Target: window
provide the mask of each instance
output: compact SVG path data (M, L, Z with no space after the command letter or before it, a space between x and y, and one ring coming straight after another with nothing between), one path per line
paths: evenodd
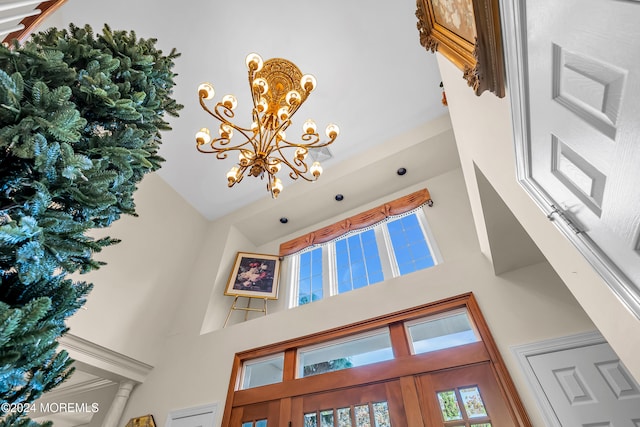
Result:
M280 382L283 380L284 358L284 354L280 353L275 355L271 355L266 357L246 361L243 366L240 389L247 389Z
M406 342L412 356L483 341L466 306L432 314L422 315L398 321L406 331L406 335L396 332L395 350L388 322L370 330L338 336L332 336L328 339L313 339L311 343L297 347L293 346L286 349L295 353L295 363L289 362L291 366L295 365L296 373L289 378L303 378L350 368L356 368L381 362L393 360L400 347L399 342ZM238 384L239 391L285 381L285 357L291 357L281 351L264 356L249 358L243 361Z
M449 348L480 341L479 337L469 318L468 313L464 310L457 310L412 321L405 324L410 339L412 354L419 354Z
M411 214L389 222L387 226L393 249L393 252L400 275L406 274L433 266L434 262L423 227L420 222L417 214ZM422 221L426 226L426 218Z
M436 265L441 259L432 239L423 207L433 205L429 191L423 189L397 199L281 244L279 254L287 260L282 281L289 285L289 307L294 307L367 286Z
M374 230L369 230L340 239L335 242L336 280L338 289L338 293L341 293L373 284L382 281L384 277L376 240Z
M392 359L393 355L390 336L388 328L367 333L308 347L300 348L298 352L298 371L297 376L301 378L353 367L357 367Z
M312 246L288 257L289 264L288 281L291 292L290 307L306 304L326 297L343 293L434 266L438 258L430 234L424 211L420 208L396 217L390 217L378 224L363 230L353 231L321 245Z
M322 299L323 295L322 252L321 248L316 248L300 254L297 260L299 264L297 285L298 293L299 305Z

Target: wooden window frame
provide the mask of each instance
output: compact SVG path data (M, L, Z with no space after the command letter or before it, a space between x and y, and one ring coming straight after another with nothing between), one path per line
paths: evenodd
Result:
M466 293L409 309L377 317L341 327L237 353L234 358L222 423L223 427L230 426L232 409L272 401L279 401L286 408L294 397L304 395L392 380L403 379L413 375L484 363L491 366L511 415L518 426L531 426L528 416L482 314L473 293ZM395 359L370 365L341 370L303 378L296 378L296 357L298 348L318 344L379 328L389 326ZM411 354L403 322L461 308L466 309L480 336L482 341L442 350L415 355ZM244 390L237 390L238 379L241 374L243 362L249 360L281 352L285 353L283 382Z

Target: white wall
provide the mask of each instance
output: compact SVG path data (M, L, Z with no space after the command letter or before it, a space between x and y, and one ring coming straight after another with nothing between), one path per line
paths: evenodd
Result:
M192 263L203 244L202 230L206 228L207 221L189 205L156 174L150 174L144 178L135 194L136 211L139 217L123 216L108 229L93 234L97 237L105 235L121 239L121 243L105 249L94 258L107 262L106 266L75 278L95 284L84 308L67 321L72 334L143 362L153 365L161 354L162 346L176 308L176 304L190 279Z
M480 252L461 170L457 169L372 203L372 207L427 186L435 201L434 208L424 208L445 262L436 267L291 310L283 310L200 335L200 326L209 306L213 278L227 276L235 251L255 249L242 247L247 241L228 219L210 224L200 259L193 265L192 281L187 283L181 308L176 314L173 333L168 338L162 354L146 381L135 389L121 422L151 412L159 423L164 422L169 411L215 402L224 407L233 357L236 352L316 332L470 291L474 292L500 349L536 425L542 425L539 415L517 370L517 364L508 350L510 346L594 329L593 325L546 262L537 264L496 277L487 258ZM232 298L223 296L220 291L218 298L221 319L225 317ZM279 241L258 249L277 250ZM206 255L210 263L202 262Z
M467 188L469 192L475 222L478 226L481 244L484 252L491 256L483 221L474 169L474 165L481 171L526 230L580 304L634 376L640 379L640 360L637 356L637 351L640 346L640 321L626 308L587 262L561 234L534 203L517 182L508 90L506 98L500 99L487 92L477 98L462 77L462 73L445 58L438 53L438 62L449 102L449 109L464 173Z

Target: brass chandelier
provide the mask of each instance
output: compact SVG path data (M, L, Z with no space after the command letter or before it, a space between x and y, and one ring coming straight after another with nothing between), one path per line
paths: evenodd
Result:
M289 168L289 177L295 180L300 177L307 181L316 181L323 171L319 161L314 161L309 167L306 160L311 150L327 146L334 142L340 132L336 124L328 124L325 132L329 140L322 143L314 121L310 119L303 123L301 142L292 142L286 139L285 131L292 124L291 119L316 86L316 78L309 74L302 75L296 65L286 59L274 58L264 61L257 53L250 53L246 59L253 104L252 113L252 122L250 128L243 128L231 122L238 102L234 95L225 95L212 110L207 107L205 100L211 100L215 94L213 86L209 83L202 83L198 89L199 99L201 107L220 122L218 130L219 137L213 138L208 128L202 128L196 135L197 150L204 153L215 153L218 159L226 159L229 152L234 151L238 152L238 163L227 172L228 187L242 181L246 173L255 177L267 178L267 189L275 199L283 188L282 181L276 176L283 165ZM237 133L241 138L241 142L232 142L232 137Z

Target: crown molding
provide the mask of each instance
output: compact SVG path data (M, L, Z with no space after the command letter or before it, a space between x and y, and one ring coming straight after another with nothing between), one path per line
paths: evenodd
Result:
M59 347L67 351L72 359L85 365L91 368L95 368L111 377L115 376L120 379L128 379L138 383L143 383L153 366L137 360L99 345L80 337L67 333L58 339Z

